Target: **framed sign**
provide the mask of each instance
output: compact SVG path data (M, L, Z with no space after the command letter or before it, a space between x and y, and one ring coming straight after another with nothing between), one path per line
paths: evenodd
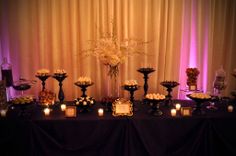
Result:
M115 116L132 116L133 114L133 105L130 100L124 99L125 98L120 98L116 100L114 100L116 101L112 103L112 115Z
M182 107L181 110L181 115L184 116L191 116L192 114L192 107Z
M7 99L6 88L4 81L0 81L0 105L3 105L7 103Z
M76 106L67 106L65 110L65 116L68 117L76 117L77 113L76 114L77 110Z

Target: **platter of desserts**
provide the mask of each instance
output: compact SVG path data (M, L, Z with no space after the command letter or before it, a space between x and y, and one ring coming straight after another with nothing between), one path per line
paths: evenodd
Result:
M93 81L92 83L91 78L87 77L79 77L77 81L75 83L76 86L89 86L93 85Z
M59 69L55 70L53 77L54 76L55 77L62 77L67 75L67 72L63 69Z
M47 76L45 77L50 76L50 71L47 69L40 69L39 71L38 69L35 75L37 77L42 77Z
M191 93L193 94L189 94L186 96L196 102L201 102L199 103L205 102L211 100L212 97L210 97L212 96L206 93Z
M167 88L173 88L179 85L179 83L175 81L164 81L160 83L161 85Z
M140 87L137 82L136 80L126 80L123 86L122 87L126 90L136 90Z
M33 96L27 95L23 96L16 97L12 99L11 99L10 103L15 106L17 106L28 105L33 104L34 100Z
M157 93L149 93L147 94L146 94L145 98L146 100L155 101L161 101L165 100L165 95Z

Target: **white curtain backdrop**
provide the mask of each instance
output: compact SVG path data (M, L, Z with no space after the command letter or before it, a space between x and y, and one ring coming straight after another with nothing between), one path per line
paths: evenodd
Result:
M17 80L21 76L28 79L36 79L34 75L37 70L43 68L47 68L52 72L57 69L63 68L67 71L69 76L64 82L63 88L65 92L66 100L72 100L81 95L80 90L73 84L79 76L90 76L96 84L88 89L88 94L99 99L107 94L107 75L104 65L96 58L92 56L86 57L80 55L81 51L87 48L86 43L90 40L98 39L102 33L111 32L112 30L110 23L112 20L116 28L116 33L119 38L129 38L138 39L150 42L144 46L145 55L139 56L131 56L120 67L119 77L118 81L120 86L126 79L134 79L138 80L139 84L143 86L143 79L141 74L136 70L143 65L155 67L156 71L150 75L149 82L149 92L158 92L166 94L165 90L159 83L164 80L174 80L182 83L178 88L174 89L174 98L178 98L182 93L179 89L184 89L186 85L186 76L185 71L187 67L197 67L200 71L198 86L205 91L211 91L216 69L223 67L227 74L227 87L224 93L226 95L230 95L230 91L236 87L236 81L231 74L236 66L236 38L235 24L236 18L236 1L232 0L0 0L0 52L1 62L5 56L13 64L14 80ZM58 93L58 82L51 78L46 81L46 88ZM28 93L37 95L41 88L39 80ZM135 93L135 98L140 99L143 94L143 88ZM120 95L128 97L127 93L120 89Z

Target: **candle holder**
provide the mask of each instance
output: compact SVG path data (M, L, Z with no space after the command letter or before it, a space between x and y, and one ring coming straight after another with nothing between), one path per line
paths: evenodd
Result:
M160 116L164 113L160 110L160 103L164 101L165 99L158 100L156 99L146 99L149 104L151 107L151 109L147 112L150 114L154 116Z
M134 96L134 92L140 88L140 86L136 85L130 85L132 86L128 85L126 85L122 86L123 89L129 91L130 95L130 100L133 104L134 111L137 111L138 110L136 106L135 107Z
M78 111L79 113L86 112L90 112L92 111L92 107L95 103L96 102L94 98L87 96L86 97L82 97L75 99L75 102L74 100L76 107L77 105Z
M143 86L144 90L144 96L147 94L148 90L148 77L149 79L148 75L156 70L152 68L138 68L140 69L136 70L144 75L143 79L144 77L144 88Z
M164 81L160 83L163 87L165 87L168 93L166 96L166 99L165 106L172 107L173 106L172 103L172 94L173 88L174 88L179 85L179 83L175 81Z
M82 97L86 97L87 95L86 96L87 87L91 86L95 83L92 82L87 84L82 84L78 82L75 82L74 84L79 87L81 88L82 95L80 96Z
M45 89L45 86L46 82L45 84L46 80L51 76L49 75L37 75L35 76L41 80L42 87L42 91L46 90Z
M61 104L63 102L64 98L64 93L62 87L63 83L61 83L65 80L64 79L68 77L66 74L53 74L55 75L51 76L59 82L59 89L58 98Z
M205 113L206 112L202 110L202 104L206 102L211 100L211 98L206 98L204 99L193 97L189 94L188 93L187 97L194 101L196 104L194 109L192 113L194 115L204 115Z

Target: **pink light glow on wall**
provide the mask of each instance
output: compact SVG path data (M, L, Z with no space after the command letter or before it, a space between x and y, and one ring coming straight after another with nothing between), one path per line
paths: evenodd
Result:
M197 34L196 36L197 27L196 29L197 25L196 10L196 1L192 1L191 16L191 24L190 29L191 27L190 34L191 34L190 41L190 45L189 62L189 67L192 68L197 67Z
M186 87L186 79L187 79L185 71L188 67L194 68L195 67L199 68L200 72L199 78L200 82L198 82L198 84L199 88L203 89L204 93L207 89L208 77L208 44L209 20L209 16L208 12L204 13L204 31L203 29L202 33L204 36L204 42L202 48L203 49L198 49L198 30L198 25L197 20L198 22L197 15L197 1L188 1L185 3L191 3L191 8L187 7L184 8L182 26L182 39L180 64L179 79L180 85L179 89L185 89ZM179 90L179 96L177 96L181 99L185 99L185 94ZM199 57L201 52L203 56L202 55L203 60L198 60L198 55ZM198 62L202 64L202 68L199 67ZM208 2L205 7L208 8ZM191 12L191 14L187 13Z
M205 19L204 28L204 38L203 53L203 59L202 78L203 76L202 82L203 80L202 84L202 88L205 93L207 91L208 75L208 47L209 41L208 43L209 31L209 15L207 11L204 15ZM205 7L207 8L209 7L208 3L206 3Z

